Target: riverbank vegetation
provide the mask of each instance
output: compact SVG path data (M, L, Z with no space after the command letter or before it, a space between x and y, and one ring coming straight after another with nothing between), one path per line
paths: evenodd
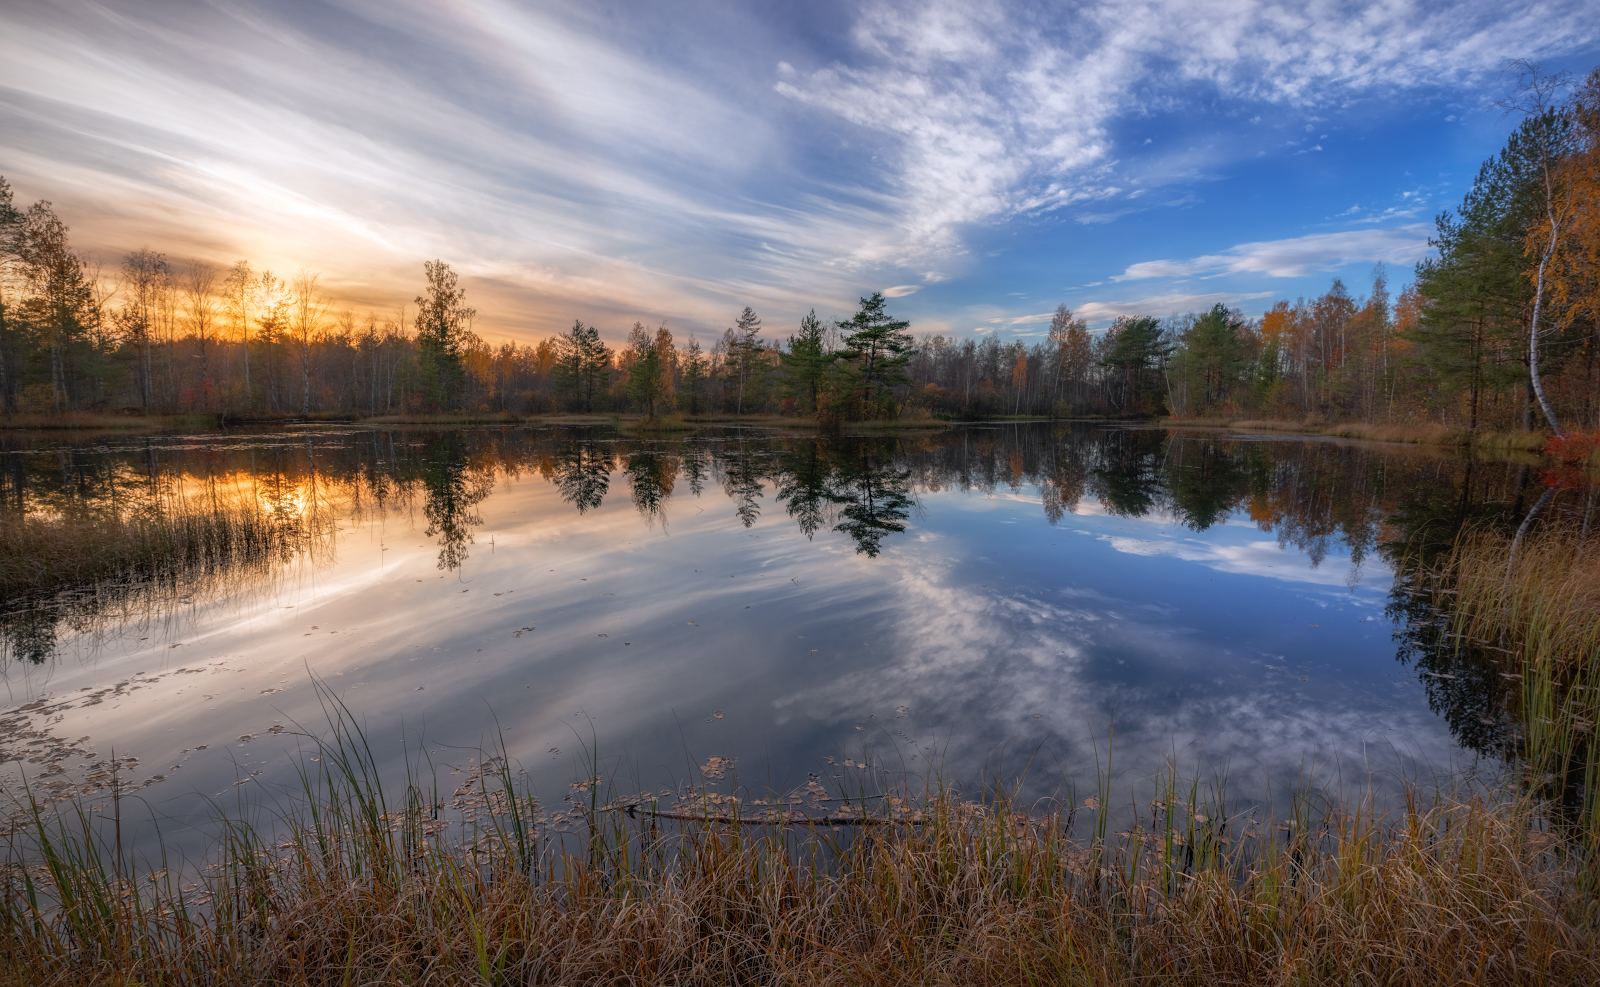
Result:
M1228 804L1225 789L1166 772L1122 792L1102 771L1093 794L1022 804L1002 796L929 787L919 797L877 771L836 792L816 783L755 798L715 757L681 790L620 797L597 772L573 785L572 805L546 812L503 756L484 757L448 798L419 760L402 792L385 792L366 741L338 702L332 731L300 757L301 794L279 801L276 819L219 821L207 860L186 861L123 844L133 830L130 800L32 810L11 830L0 885L0 984L602 984L1120 984L1150 980L1171 984L1586 984L1600 977L1592 844L1532 801L1490 791L1407 791L1391 805L1359 793L1302 791L1281 810Z
M1041 340L914 335L874 292L848 318L820 319L814 309L791 327L772 327L747 305L707 340L637 320L615 347L582 318L554 338L494 343L479 337L458 276L443 261L424 264L422 294L387 311L338 309L312 271L283 276L241 260L225 268L141 248L106 268L72 250L66 225L47 201L22 209L0 179L0 417L60 416L132 409L144 414L343 415L638 413L650 418L675 412L804 416L828 422L917 414L941 417L1163 415L1438 427L1469 432L1600 429L1600 121L1600 69L1564 104L1535 100L1502 151L1485 163L1458 209L1439 216L1432 256L1397 291L1381 266L1361 294L1337 279L1319 298L1278 301L1255 320L1220 304L1207 312L1131 315L1096 329L1060 305Z

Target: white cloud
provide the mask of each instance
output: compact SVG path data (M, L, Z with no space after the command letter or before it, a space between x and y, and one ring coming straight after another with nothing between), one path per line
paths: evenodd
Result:
M933 0L917 4L878 2L866 7L852 35L861 56L777 82L777 91L890 141L889 187L892 229L856 249L857 259L883 259L958 252L962 226L1020 212L1060 208L1114 195L1109 126L1120 115L1170 103L1201 82L1227 97L1312 107L1407 87L1464 84L1497 69L1505 58L1581 50L1600 36L1600 26L1585 0L1548 0L1508 8L1467 2L1432 4L1333 1L1306 8L1259 0L1110 0L1079 7L1069 23L1053 23L1041 11L991 0ZM1116 216L1101 210L1095 222Z
M1271 297L1273 292L1255 292L1251 293L1233 293L1165 294L1124 301L1088 302L1075 307L1074 314L1094 322L1106 321L1117 317L1158 316L1209 309L1218 303L1233 305L1239 302Z
M6 173L23 196L55 199L81 244L111 253L145 244L226 264L243 255L272 268L312 265L355 304L388 303L414 294L420 257L445 256L468 275L488 328L521 333L558 329L576 314L622 326L636 317L718 326L742 304L798 314L815 304L848 306L866 283L937 281L966 268L968 226L1016 214L1082 207L1108 218L1128 202L1110 134L1118 120L1216 95L1302 107L1417 86L1461 85L1508 57L1584 50L1600 28L1583 0L1543 0L1507 9L1463 2L1430 7L1339 2L1291 10L1266 0L1093 0L1072 9L987 0L865 4L836 62L810 62L802 42L737 3L699 18L658 15L646 4L620 20L580 5L337 0L321 14L256 1L145 5L137 18L93 0L6 4L0 14L0 120ZM748 58L723 58L728 41L742 45Z
M1312 272L1331 270L1356 261L1379 261L1400 265L1412 265L1427 254L1429 227L1423 224L1411 224L1387 230L1369 229L1310 235L1296 238L1240 244L1215 255L1208 255L1183 261L1161 260L1142 262L1130 266L1112 280L1123 281L1160 277L1230 274L1263 274L1275 277L1298 277Z
M883 293L886 297L893 298L908 296L917 292L922 287L919 285L899 285L883 289Z

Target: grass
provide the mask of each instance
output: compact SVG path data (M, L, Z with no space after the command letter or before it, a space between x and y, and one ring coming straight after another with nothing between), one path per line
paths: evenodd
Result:
M0 599L19 600L69 588L86 587L104 579L160 579L252 558L287 558L304 537L299 520L286 521L252 504L223 504L201 508L168 506L124 515L86 507L51 516L0 509Z
M449 799L423 765L414 762L398 800L380 785L373 753L348 712L330 696L330 735L300 761L300 796L283 806L271 834L234 820L219 821L210 864L198 874L159 854L146 861L121 844L124 804L34 813L11 840L0 908L0 985L308 984L1198 984L1590 984L1600 977L1595 901L1584 845L1553 833L1535 801L1412 791L1385 812L1374 798L1322 801L1302 795L1280 820L1255 807L1229 812L1222 783L1210 789L1168 770L1142 798L1115 808L1109 767L1092 798L1023 806L999 794L966 798L934 785L923 798L840 793L827 813L877 825L810 826L796 820L817 810L814 788L763 800L701 788L681 793L675 810L653 797L601 800L596 758L570 812L545 814L501 756L486 757Z
M118 431L167 431L212 429L218 426L218 416L214 414L182 414L166 415L110 414L74 411L58 413L20 413L12 415L0 415L0 430L95 430Z
M1499 656L1506 677L1517 685L1523 752L1530 780L1551 792L1568 792L1589 829L1600 836L1600 752L1594 743L1595 724L1600 721L1600 543L1571 519L1536 527L1522 542L1497 532L1470 529L1457 540L1443 568L1439 592L1454 598L1441 601L1441 609L1450 613L1457 640L1475 643Z
M1167 421L1171 427L1218 427L1246 431L1270 431L1333 436L1361 440L1423 445L1468 446L1485 451L1529 453L1538 453L1549 439L1548 434L1541 432L1482 432L1472 433L1467 430L1427 424L1324 423L1265 420L1185 420Z

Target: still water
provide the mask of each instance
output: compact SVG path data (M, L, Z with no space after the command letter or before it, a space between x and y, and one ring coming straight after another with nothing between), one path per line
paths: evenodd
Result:
M163 579L4 601L0 773L11 790L21 771L44 794L103 789L112 761L156 817L180 825L208 814L208 799L255 801L294 783L295 751L328 723L313 680L322 680L363 722L376 752L398 773L406 750L425 750L446 775L501 742L547 801L557 800L591 755L624 787L649 790L696 778L712 757L732 760L730 779L760 792L882 768L968 784L1019 776L1040 793L1091 784L1114 728L1114 772L1147 777L1170 757L1208 776L1223 769L1245 798L1315 775L1320 780L1489 768L1499 745L1493 675L1441 677L1440 631L1412 600L1396 547L1423 543L1465 518L1514 516L1529 470L1406 447L1220 433L1045 423L838 436L745 428L638 437L606 428L338 429L85 440L19 436L6 439L3 495L12 510L207 510L224 503L260 512L283 536L270 550Z

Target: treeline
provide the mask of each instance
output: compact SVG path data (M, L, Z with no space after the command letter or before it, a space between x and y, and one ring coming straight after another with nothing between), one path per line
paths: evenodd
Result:
M1095 331L1063 305L1038 341L912 336L875 292L849 320L823 322L813 311L782 338L764 338L761 318L747 306L720 337L703 342L635 322L622 348L607 346L594 326L578 321L565 333L530 344L491 344L478 336L455 274L443 261L426 263L424 294L386 314L334 311L310 271L284 277L240 261L226 270L141 249L106 273L70 249L66 226L45 201L20 210L0 177L0 406L6 414L94 410L369 415L440 410L519 413L588 412L795 414L835 420L921 415L950 418L1011 415L1234 416L1443 424L1471 428L1600 427L1600 74L1597 69L1565 104L1534 106L1500 153L1484 164L1459 209L1437 217L1436 256L1417 265L1412 283L1394 295L1381 265L1361 298L1336 279L1321 297L1279 302L1257 320L1221 305L1199 314L1118 318L1107 330Z

